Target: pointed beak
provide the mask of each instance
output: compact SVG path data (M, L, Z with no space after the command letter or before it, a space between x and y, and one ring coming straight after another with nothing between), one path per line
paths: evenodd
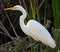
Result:
M14 7L9 7L11 8L4 8L4 10L14 10Z

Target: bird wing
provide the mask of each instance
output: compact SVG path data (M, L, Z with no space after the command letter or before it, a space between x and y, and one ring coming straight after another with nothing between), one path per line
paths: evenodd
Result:
M42 43L46 44L46 45L51 43L52 45L51 41L53 41L54 42L51 36L47 30L46 30L44 26L41 25L41 24L34 20L30 20L27 24L28 29L29 33L30 36L37 41L41 41Z

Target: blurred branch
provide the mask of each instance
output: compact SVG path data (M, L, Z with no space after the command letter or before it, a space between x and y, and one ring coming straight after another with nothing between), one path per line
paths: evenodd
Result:
M38 11L40 9L43 4L45 0L42 0L42 1L39 7L38 6Z
M3 46L9 45L15 42L13 41L11 42L9 42L5 44L0 45L0 47Z
M35 14L36 15L43 4L45 0L42 0L42 1L37 10Z
M0 32L0 34L1 34L5 35L9 37L6 33L2 32ZM13 37L11 37L15 40L17 40L17 38Z
M6 12L7 11L4 11L7 17L7 18L9 21L14 32L17 38L18 38L18 36L13 25ZM2 8L4 8L3 2L1 1Z
M0 32L1 34L6 35L4 32Z
M21 5L21 0L19 0L19 4Z
M14 22L15 22L17 18L16 17L12 23L14 24ZM9 28L8 30L10 30L11 26L11 24ZM18 26L18 23L17 24ZM16 26L15 25L15 27L16 27Z
M30 18L27 8L25 1L26 0L23 0L24 5L27 12L29 18Z
M8 37L10 37L14 42L14 40L7 30L4 26L0 20L0 28L5 32Z

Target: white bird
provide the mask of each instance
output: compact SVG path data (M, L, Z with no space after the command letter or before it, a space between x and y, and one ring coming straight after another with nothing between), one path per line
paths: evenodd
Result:
M21 15L19 20L22 31L27 35L33 38L34 40L39 41L40 41L46 45L52 48L55 48L56 46L55 42L48 31L45 29L45 27L35 20L29 20L26 26L24 23L24 19L26 18L27 14L25 10L22 6L18 5L16 5L16 6L8 8L3 9L6 10L18 10L22 12L22 15Z

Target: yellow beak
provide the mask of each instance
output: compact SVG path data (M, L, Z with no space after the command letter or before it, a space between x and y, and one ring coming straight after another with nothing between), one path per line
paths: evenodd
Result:
M14 8L15 7L12 7L8 8L4 8L4 10L13 10Z

